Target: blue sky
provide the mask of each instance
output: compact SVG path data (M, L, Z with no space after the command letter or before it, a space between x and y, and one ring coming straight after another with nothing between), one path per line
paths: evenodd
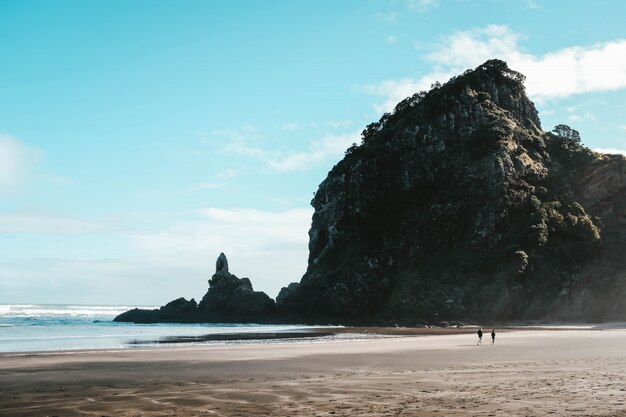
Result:
M200 298L204 294L218 254L225 251L234 274L251 277L254 287L275 297L281 286L300 279L306 268L310 201L317 186L351 143L359 141L360 131L404 97L491 58L500 58L527 75L527 91L537 105L545 131L562 122L580 130L583 142L591 148L623 153L626 148L626 33L623 23L626 2L614 1L496 0L482 2L458 0L322 1L106 1L0 1L0 302L161 304L179 296Z

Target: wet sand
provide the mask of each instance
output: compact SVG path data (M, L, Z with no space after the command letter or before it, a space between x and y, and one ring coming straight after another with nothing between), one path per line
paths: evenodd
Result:
M383 415L418 416L450 416L465 415L488 416L569 416L573 415L626 416L626 330L514 330L499 332L492 347L486 327L482 346L477 346L475 333L464 334L455 328L444 334L361 340L305 341L267 344L184 346L115 350L22 354L0 354L0 416L249 416L266 415L289 416L379 416Z

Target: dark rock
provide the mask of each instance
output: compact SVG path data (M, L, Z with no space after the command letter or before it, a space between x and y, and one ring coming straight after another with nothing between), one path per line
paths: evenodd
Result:
M184 298L180 298L172 301L167 304L159 309L164 316L172 318L183 316L187 316L191 315L196 314L197 309L198 305L194 299L188 301Z
M284 314L290 314L290 313L298 310L297 300L299 295L297 295L300 285L301 284L293 282L286 287L282 287L276 299L277 308L279 305L280 307L279 313Z
M275 302L263 292L254 292L249 278L238 278L229 272L227 257L221 252L216 263L216 272L209 281L209 290L198 305L194 300L188 301L182 298L172 301L159 309L151 310L134 309L117 316L113 321L124 322L153 323L158 322L259 322L272 321L275 310Z
M209 289L199 305L200 315L204 317L218 319L222 321L261 321L275 312L275 302L263 292L255 292L249 278L239 278L228 272L228 262L223 252L217 260L215 273L209 281Z
M223 254L225 253L220 253L216 262L216 274L220 274L222 273L227 274L229 273L227 257Z
M433 322L473 318L500 320L560 317L572 319L607 318L626 313L626 304L618 301L626 294L624 245L626 234L626 160L620 156L597 155L581 145L578 132L561 124L552 132L543 131L534 105L525 94L522 75L509 69L503 61L492 60L427 93L421 92L399 103L394 111L364 129L362 145L352 147L319 186L312 203L315 210L309 236L309 264L299 286L292 285L282 290L277 300L277 309L310 318L331 316L340 321L408 320L418 318ZM611 304L600 302L608 296Z
M117 316L113 321L122 322L155 323L162 322L194 322L198 320L198 306L194 299L188 301L182 297L172 301L158 309L151 310L133 309L123 313Z

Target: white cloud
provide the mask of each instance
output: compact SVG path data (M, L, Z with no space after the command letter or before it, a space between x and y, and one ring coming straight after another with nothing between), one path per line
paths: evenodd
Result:
M305 171L327 162L340 160L346 149L354 143L360 143L360 131L346 134L326 134L320 138L311 140L304 151L284 151L278 150L272 151L249 145L243 134L230 134L232 140L221 145L221 151L246 156L260 161L270 169L276 172L282 172ZM353 121L334 121L330 124L337 127L350 125Z
M436 46L436 50L430 53L427 58L438 65L442 65L454 67L474 67L489 59L506 55L510 57L515 57L520 54L517 44L521 36L513 32L506 26L502 25L489 25L483 28L457 32L451 36L444 38L440 44Z
M424 90L429 90L431 85L437 81L446 80L456 74L453 72L442 72L429 74L417 80L408 78L396 80L386 80L378 84L369 85L364 87L365 91L372 95L384 97L384 101L374 105L377 112L390 112L401 101L419 91Z
M319 165L330 160L336 161L340 159L347 148L353 144L360 142L360 131L353 133L340 135L328 134L317 140L311 142L307 151L302 151L267 159L266 161L270 168L276 171L280 172L303 171Z
M388 37L387 35L386 42L389 44L396 44L398 40L398 37L394 35L389 35Z
M584 121L593 122L593 123L597 122L597 117L592 113L588 112L586 113L581 115L575 114L568 116L568 120L572 122L579 122Z
M27 145L19 141L10 135L0 134L0 190L11 188L16 186L23 182L30 174L32 169L43 157L43 152L36 148Z
M599 106L605 106L606 102L602 100L594 99L593 100L589 100L581 102L571 106L566 107L565 109L568 113L572 113L582 108L590 106L598 107Z
M620 154L626 156L626 149L608 148L594 148L593 151L595 152L609 154Z
M3 242L17 249L4 253L0 261L0 302L29 296L28 302L164 303L180 296L201 298L207 290L207 280L215 271L215 261L220 252L224 252L228 257L232 272L240 277L250 277L255 288L275 297L281 287L300 279L306 270L308 254L308 233L313 212L312 208L301 208L274 212L248 208L229 209L206 207L191 213L170 213L175 215L166 225L140 229L126 219L112 219L108 223L78 219L67 216L37 215L4 215L0 217L0 233L9 233L10 240ZM28 237L31 233L52 234L44 242L60 242L60 245L39 245L31 257L25 257L18 247L32 242ZM80 243L86 248L64 257L63 239L67 234L80 235ZM102 232L111 233L109 238L117 247L112 258L110 250L102 251L102 236L93 234Z
M231 271L240 277L247 276L251 278L255 289L265 291L271 296L275 296L280 288L294 281L299 281L306 269L308 254L308 231L310 227L313 210L309 208L288 210L275 212L246 208L225 209L209 207L198 210L199 218L191 221L177 223L168 229L155 232L145 232L133 234L130 238L130 249L133 256L150 261L153 267L159 265L194 270L208 277L214 272L214 262L221 251L228 256ZM204 294L187 294L198 297Z
M395 103L421 89L427 88L433 80L437 79L443 82L453 75L477 66L489 59L496 58L507 61L509 67L527 76L526 85L528 93L532 98L539 101L570 96L576 94L598 91L608 91L626 87L626 38L587 46L578 46L562 49L542 55L533 55L525 52L519 44L523 37L504 25L489 25L483 28L457 32L443 39L426 58L434 65L434 70L417 79L387 80L375 85L367 86L365 91L385 97L385 101L383 106L387 111L392 109Z
M194 269L142 263L117 259L106 259L90 260L47 258L30 258L3 262L0 271L0 302L104 304L119 305L160 305L181 296L189 298L202 296L207 289L206 275Z
M217 256L221 251L236 254L274 254L274 261L286 257L288 252L293 251L307 253L308 236L307 232L311 222L312 209L297 209L275 212L249 208L238 208L228 209L210 207L197 210L197 215L191 220L179 221L168 227L157 231L130 231L130 242L131 252L142 257L151 259L155 262L173 265L194 265L205 263L207 256Z
M622 125L618 127L621 128L619 129L626 130L626 125Z

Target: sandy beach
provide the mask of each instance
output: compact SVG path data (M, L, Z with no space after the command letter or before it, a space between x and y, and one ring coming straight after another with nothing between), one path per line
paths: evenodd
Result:
M573 415L626 416L626 330L608 328L603 330L582 329L515 331L499 332L493 347L487 330L482 345L477 347L475 334L451 334L324 342L306 341L269 344L187 346L70 352L0 354L0 416L247 416L266 415L289 416L450 416L465 415L488 416L569 416Z

